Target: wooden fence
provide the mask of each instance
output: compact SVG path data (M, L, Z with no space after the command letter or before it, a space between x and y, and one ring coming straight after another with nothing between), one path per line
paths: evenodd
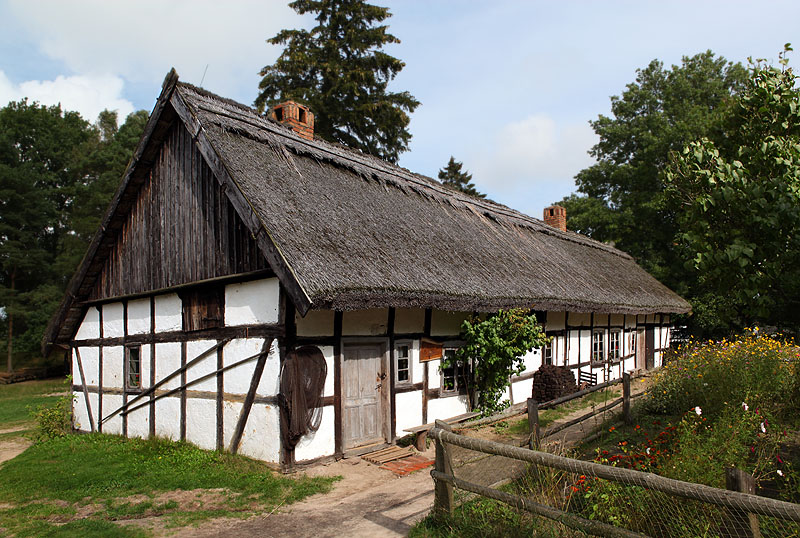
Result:
M500 456L580 475L590 476L632 486L637 486L669 495L716 505L726 509L727 521L723 528L735 530L725 532L730 536L760 537L758 516L766 516L787 522L800 523L800 505L754 495L753 478L736 469L729 469L726 475L727 490L666 478L654 474L568 458L534 450L455 434L449 424L438 420L428 434L436 443L435 467L431 474L435 481L434 515L449 514L454 508L453 487L500 501L525 511L559 522L568 527L599 536L640 537L645 535L601 522L587 519L565 511L535 502L531 499L456 478L448 445L455 446L489 455ZM536 431L537 422L531 419L532 433ZM629 416L630 408L629 400L624 412ZM535 406L528 417L536 417ZM622 398L612 403L618 405L626 400ZM532 434L531 443L537 438Z

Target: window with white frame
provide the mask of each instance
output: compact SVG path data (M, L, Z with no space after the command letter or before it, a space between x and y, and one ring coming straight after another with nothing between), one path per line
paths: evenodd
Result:
M629 353L631 356L635 356L636 352L636 331L634 328L629 334Z
M549 341L545 345L542 350L542 363L546 365L553 365L554 347L554 337L551 337Z
M456 348L444 348L441 371L441 394L456 394L466 392L469 378L471 374L470 365L468 361L456 359Z
M605 359L605 332L602 330L597 330L592 333L592 349L591 362L603 362Z
M141 346L129 346L125 348L125 386L126 390L141 390L142 386L141 381Z
M410 384L412 380L411 347L410 342L400 342L396 344L395 351L395 384L400 385Z
M618 330L611 330L609 336L609 360L614 361L618 361L621 357L621 332Z

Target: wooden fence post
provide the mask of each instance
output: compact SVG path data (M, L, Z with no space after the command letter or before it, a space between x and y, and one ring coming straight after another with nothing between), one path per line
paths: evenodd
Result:
M626 372L623 375L623 419L626 424L632 424L633 420L631 414L631 377L630 373Z
M454 508L453 485L442 480L435 480L434 514L436 517L445 516L452 514ZM435 466L435 470L444 474L453 475L452 461L443 442L436 438ZM448 431L452 431L452 428L446 423L437 419L434 427Z
M726 522L723 528L725 536L740 538L761 538L758 515L728 508L729 519ZM755 494L755 481L753 477L740 469L731 467L726 469L725 473L726 489L739 492L751 494Z
M527 398L527 407L529 430L530 435L529 446L530 450L538 450L540 441L540 432L538 410L538 402L531 398Z

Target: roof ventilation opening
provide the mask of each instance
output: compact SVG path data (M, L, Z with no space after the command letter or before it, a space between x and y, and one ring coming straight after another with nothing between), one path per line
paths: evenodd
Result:
M545 224L558 229L562 231L566 231L566 209L563 207L558 205L554 205L544 209L544 219Z
M296 134L308 140L314 140L314 114L305 106L293 101L287 101L273 107L270 116L275 120L290 127Z

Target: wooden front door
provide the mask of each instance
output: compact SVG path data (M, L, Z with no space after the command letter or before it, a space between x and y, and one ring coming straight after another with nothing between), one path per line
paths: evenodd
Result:
M637 331L636 338L635 361L635 369L644 369L646 365L645 359L646 355L646 350L645 339L646 341L645 329L640 328L635 330Z
M344 447L345 450L368 444L385 441L384 427L385 421L385 393L390 390L390 382L384 366L383 346L374 344L367 345L349 345L344 347L342 378L343 396L342 400L343 412L342 426Z
M646 369L650 369L654 368L655 363L654 358L655 349L654 332L654 327L651 326L646 328L646 336L645 343Z

